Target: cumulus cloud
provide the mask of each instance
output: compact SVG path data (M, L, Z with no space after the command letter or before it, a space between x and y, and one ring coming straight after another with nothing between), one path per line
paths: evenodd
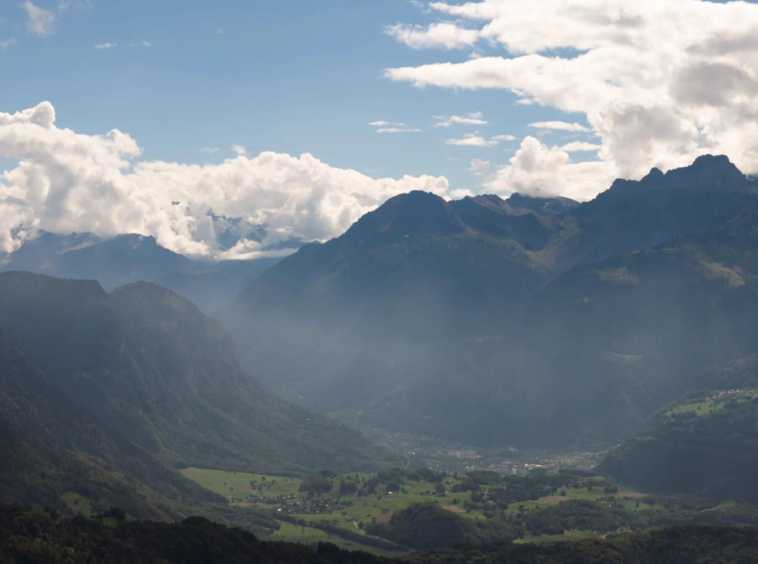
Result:
M530 123L529 127L533 128L564 131L573 132L589 132L590 129L580 124L561 121L545 121L541 122Z
M473 46L479 40L479 31L475 29L466 29L449 22L432 23L427 27L416 25L399 24L385 27L385 33L408 46L416 50L432 48L440 48L449 50L460 49Z
M579 200L585 200L594 196L598 182L607 188L616 176L616 170L606 162L598 161L571 163L569 154L561 148L547 146L534 137L529 136L525 138L508 166L502 168L485 180L484 186L489 190L506 196L516 192L539 197L546 197L559 195Z
M482 112L467 113L463 116L454 115L449 117L445 117L435 116L435 118L438 122L434 126L447 128L454 124L471 125L487 125L489 121L485 120Z
M598 158L626 178L640 178L654 166L664 169L687 165L703 153L727 154L745 173L758 173L758 4L745 2L720 3L690 0L484 0L455 4L432 2L429 8L477 26L480 40L503 46L508 56L491 56L460 62L444 62L386 70L386 76L395 81L406 81L418 87L432 86L456 89L503 89L535 104L552 107L569 114L584 114L590 129L603 141ZM599 181L594 188L596 193L608 187Z
M358 218L391 197L416 189L445 195L449 184L444 177L421 176L396 179L375 179L351 170L334 168L307 154L298 157L267 152L251 158L241 154L216 165L195 165L139 160L142 151L134 139L116 129L104 135L87 135L55 126L55 108L48 102L14 114L0 113L0 156L19 162L18 166L0 174L0 251L9 252L18 247L22 240L41 229L57 232L90 231L105 237L127 232L155 236L161 245L184 254L219 257L223 251L217 241L212 215L240 218L252 225L265 225L268 235L260 244L245 240L237 250L248 254L278 242L298 239L306 241L326 240L344 232Z
M490 165L491 163L489 161L481 159L473 159L470 164L469 170L473 174L477 176L487 176L489 173Z
M515 140L515 137L511 135L498 135L487 139L477 134L468 134L463 137L455 139L448 139L444 142L448 145L474 147L493 147L504 141L510 141Z
M30 32L44 36L52 33L56 17L54 13L34 5L31 0L27 0L20 5L26 12L28 17L27 28Z
M235 144L236 145L232 145L231 150L239 156L243 156L248 154L247 148L241 145Z
M602 149L602 145L585 142L578 141L565 144L560 149L568 153L577 152L589 152L598 151Z
M469 189L463 188L450 190L446 199L451 200L457 200L462 199L466 197L472 197L475 195L473 191Z
M420 132L421 130L417 128L406 127L406 123L384 121L383 119L378 121L371 122L367 125L377 128L376 132L380 134L412 133Z
M389 127L391 128L381 128L377 129L377 133L383 134L406 133L416 133L422 130L415 128L395 128Z

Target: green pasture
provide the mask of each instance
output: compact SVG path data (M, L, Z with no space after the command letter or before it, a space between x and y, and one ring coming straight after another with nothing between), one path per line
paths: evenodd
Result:
M93 512L91 500L74 492L67 492L61 496L62 500L66 503L67 507L75 514L81 514L88 518L92 516Z
M265 540L275 541L292 542L311 546L321 542L329 542L338 546L343 549L354 551L364 551L388 557L397 557L404 556L408 552L400 551L397 552L382 550L355 542L346 540L338 536L329 534L320 530L282 522L279 530Z
M341 481L346 480L357 482L359 491L373 475L352 473L331 478L333 485L330 492L319 494L320 499L348 502L348 507L338 508L327 514L297 514L291 515L307 524L303 527L284 522L272 538L310 544L323 540L327 540L345 548L364 550L379 553L376 549L361 546L307 525L312 524L322 525L329 524L352 533L365 534L359 525L362 521L365 529L375 519L380 520L415 503L434 501L444 507L455 506L466 512L458 513L461 517L476 520L487 520L481 511L465 511L464 504L471 501L471 492L450 492L451 488L461 481L450 478L446 480L446 494L442 496L434 494L435 484L426 481L414 482L407 480L401 485L401 490L390 494L381 485L373 495L359 496L355 494L343 496L339 494ZM295 496L299 499L305 494L298 492L303 480L275 476L191 468L181 471L185 476L199 484L221 495L243 500L244 505L257 505L276 510L277 505L264 505L256 500L262 496L270 498ZM594 485L591 492L585 487L564 489L566 496L547 496L537 500L512 503L505 512L516 516L521 505L524 511L547 508L565 500L584 500L594 502L606 496L603 487ZM616 506L627 510L638 511L653 509L661 504L650 505L642 502L640 492L620 487L618 493L614 494ZM519 542L541 543L591 538L593 533L585 531L570 531L561 536L528 537ZM611 505L611 501L600 501ZM261 485L264 491L257 491Z

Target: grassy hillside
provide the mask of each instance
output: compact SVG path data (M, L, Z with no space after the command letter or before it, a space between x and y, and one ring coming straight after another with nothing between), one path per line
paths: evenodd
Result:
M113 507L121 507L130 516L159 521L172 521L185 516L189 510L186 506L161 495L134 478L107 466L102 460L85 454L72 452L43 442L30 433L0 423L0 498L3 502L48 507L66 513L81 513L88 515L94 512L103 512Z
M10 345L4 335L0 334L0 423L3 427L7 487L4 499L23 500L55 505L65 485L76 483L78 487L68 489L92 488L99 493L91 500L97 502L110 490L110 494L125 487L127 497L133 501L143 496L147 502L143 511L135 511L134 515L148 517L157 514L153 503L160 490L161 503L169 505L169 499L177 503L218 503L221 499L198 487L105 425L66 391L57 386L40 371L31 365L17 349ZM134 509L134 503L120 502L124 508ZM57 491L52 500L41 494ZM109 496L114 504L119 495L105 495L105 502ZM136 483L141 483L141 488L152 492L137 491ZM46 476L50 481L49 487L42 487ZM56 466L69 468L65 475ZM171 514L173 510L161 509L163 514ZM114 482L108 487L110 477Z
M756 376L752 369L747 382L738 376L742 368L749 366L755 367L755 361L743 362L727 365L735 371L724 378L707 381L711 387L718 383L732 383L735 387L688 392L686 397L661 410L649 423L643 432L611 453L598 467L598 471L610 474L626 483L652 491L699 495L717 500L740 499L758 503L758 489L753 478L758 470L758 388L750 385Z
M355 470L373 468L383 463L384 454L372 448L356 433L331 420L285 403L271 394L237 365L233 343L219 324L202 314L191 302L162 287L144 283L132 284L107 295L95 282L61 280L27 273L0 273L0 329L6 330L9 339L58 387L65 390L101 423L134 445L173 466L201 465L264 472L305 473L314 469Z

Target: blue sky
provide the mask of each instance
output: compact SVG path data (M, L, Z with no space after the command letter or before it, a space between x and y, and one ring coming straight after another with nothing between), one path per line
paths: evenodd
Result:
M56 107L58 127L68 127L82 133L99 134L117 128L132 135L144 150L143 158L185 162L217 162L231 155L232 144L244 145L252 155L268 150L296 155L310 153L333 166L355 169L375 177L430 174L447 176L453 188L475 187L478 181L468 170L471 158L481 158L505 165L518 146L518 141L482 148L447 146L444 141L476 130L486 136L509 134L523 138L531 121L571 118L551 108L513 106L516 96L500 90L471 92L428 88L422 90L382 78L383 68L467 60L468 52L415 51L384 34L384 26L402 22L426 24L440 18L404 0L251 1L247 0L165 0L91 1L59 13L57 0L35 0L36 6L57 13L53 32L42 37L26 30L28 19L18 0L5 0L0 6L0 41L14 38L17 42L0 52L0 65L6 86L0 90L0 111L14 112L48 100ZM460 115L480 111L490 123L481 127L433 128L433 116ZM422 133L378 134L367 123L377 120L402 122ZM212 155L200 151L207 146L221 149ZM95 49L106 42L118 44L112 49ZM150 48L129 45L149 41ZM502 54L501 48L481 51Z
M163 246L188 254L223 258L251 256L290 238L323 241L340 234L361 216L397 194L420 189L453 199L472 193L559 195L587 201L608 188L615 178L642 178L653 166L665 170L690 165L700 154L725 154L745 173L758 174L758 9L755 2L705 2L694 0L479 0L474 2L413 0L221 0L0 0L0 252L10 252L38 231L153 234ZM243 239L235 249L225 249L217 233L226 226L217 216L240 218L243 228L265 224L269 235L265 243ZM467 116L468 123L434 127L449 116ZM379 133L378 129L413 129L413 133ZM369 126L379 121L405 125ZM107 136L112 129L129 134ZM231 147L246 147L240 156Z

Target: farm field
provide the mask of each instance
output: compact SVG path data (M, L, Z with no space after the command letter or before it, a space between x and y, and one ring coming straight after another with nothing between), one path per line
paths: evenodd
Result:
M483 522L493 518L518 520L531 512L544 510L568 501L588 502L633 512L660 508L660 502L654 497L622 487L613 487L610 491L599 485L605 478L585 478L563 487L534 490L549 494L536 496L532 492L533 499L499 505L503 509L493 511L487 500L493 491L508 491L509 486L503 486L496 474L491 486L484 483L471 488L470 475L437 475L432 481L421 479L378 482L377 474L359 473L299 478L194 468L181 470L185 476L206 488L226 497L231 504L240 507L251 507L270 512L281 526L270 538L307 544L328 541L342 547L392 555L402 554L401 547L365 532L376 524L389 524L393 514L416 504L435 503L445 510L464 519ZM562 535L525 535L519 542L541 543L574 540L598 535L589 531L566 530ZM528 478L502 478L512 483Z
M288 542L292 542L312 546L316 545L320 542L328 542L336 545L345 550L370 552L381 556L392 557L398 557L406 555L409 551L392 551L379 549L356 542L343 539L339 536L330 534L320 530L282 522L280 529L273 534L268 540Z
M373 475L365 473L351 473L334 477L332 489L319 495L319 499L328 502L339 501L347 505L336 512L328 511L315 514L306 514L292 513L292 515L315 522L336 521L352 524L352 520L368 520L399 511L414 503L424 503L435 499L445 506L464 503L471 500L471 492L446 493L444 497L434 494L435 484L426 481L408 482L402 486L402 491L385 492L370 496L340 495L340 481L346 479L368 481ZM183 475L202 486L225 497L233 504L241 506L252 506L275 509L289 505L304 496L299 490L303 482L303 479L193 468L181 470ZM468 513L462 510L462 514L474 519L483 517L475 511ZM456 484L460 484L460 480L449 479L447 485L448 489Z
M753 400L753 389L748 392L745 392L744 396L727 398L721 397L707 399L690 403L681 403L669 408L666 414L670 418L675 415L688 414L694 414L702 417L706 417L725 408L731 402L732 405L742 405Z

